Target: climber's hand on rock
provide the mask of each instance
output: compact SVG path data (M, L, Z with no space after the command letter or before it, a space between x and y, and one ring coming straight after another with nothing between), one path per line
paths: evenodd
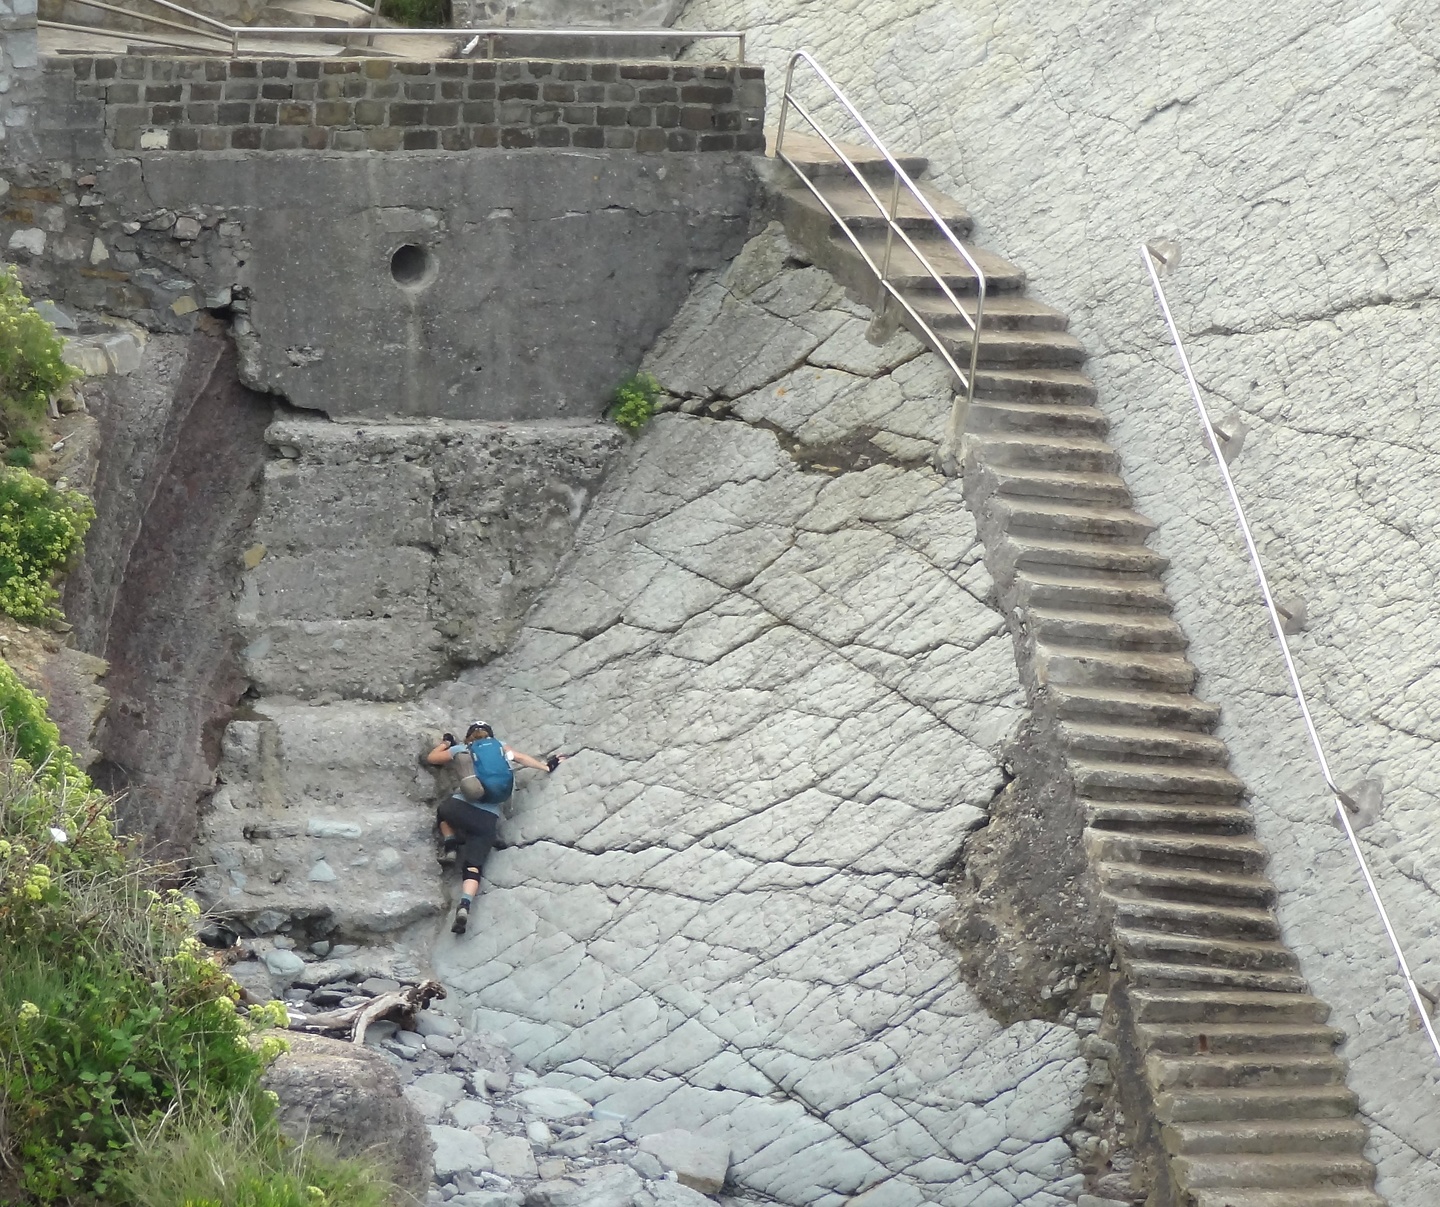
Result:
M449 732L442 734L442 744L448 748L454 746L456 743L456 739L454 735Z

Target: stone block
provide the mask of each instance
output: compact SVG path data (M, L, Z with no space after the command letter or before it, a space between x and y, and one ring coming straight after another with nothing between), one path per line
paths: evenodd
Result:
M558 1087L538 1086L523 1091L515 1096L516 1103L529 1114L548 1120L563 1120L588 1116L592 1109L590 1103L578 1095Z
M705 1194L716 1194L723 1188L728 1172L731 1152L729 1143L680 1129L673 1129L641 1137L639 1148L655 1156L667 1170L674 1172L679 1183Z
M470 1131L446 1125L432 1124L427 1127L434 1146L434 1167L437 1178L448 1180L461 1173L474 1173L489 1170L491 1166L484 1141Z

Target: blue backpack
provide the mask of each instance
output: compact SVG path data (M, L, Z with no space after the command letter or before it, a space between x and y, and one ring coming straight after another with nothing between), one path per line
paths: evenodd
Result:
M500 803L509 798L513 792L514 780L513 772L505 756L503 745L498 739L491 737L476 740L468 744L467 749L473 762L473 775L484 788L484 801Z

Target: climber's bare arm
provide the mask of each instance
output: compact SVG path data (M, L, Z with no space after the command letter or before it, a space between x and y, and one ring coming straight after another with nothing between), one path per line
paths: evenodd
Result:
M546 762L524 753L506 747L506 754L522 767L548 772L550 768Z

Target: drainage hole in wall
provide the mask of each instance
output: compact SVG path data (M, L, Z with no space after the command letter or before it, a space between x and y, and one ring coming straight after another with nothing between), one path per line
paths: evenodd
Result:
M428 284L435 271L435 261L427 248L414 244L400 246L393 254L390 263L391 274L396 283L405 288L416 289Z

